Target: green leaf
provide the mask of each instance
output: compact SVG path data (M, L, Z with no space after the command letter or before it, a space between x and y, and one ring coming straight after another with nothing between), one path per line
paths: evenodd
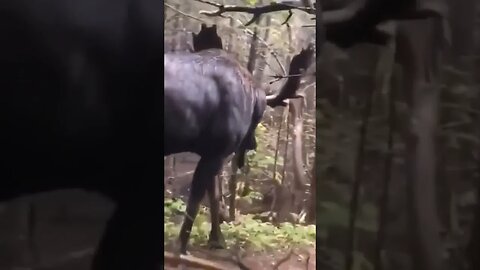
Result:
M258 0L245 0L245 3L251 6L255 6L257 4Z

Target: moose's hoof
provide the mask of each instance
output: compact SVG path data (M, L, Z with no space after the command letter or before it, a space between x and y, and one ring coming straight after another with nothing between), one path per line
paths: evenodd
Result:
M180 249L180 254L185 255L190 255L190 251L189 253L186 249Z
M174 247L174 250L178 250L176 251L183 255L187 255L191 254L187 251L187 244L182 244L180 240L179 240Z

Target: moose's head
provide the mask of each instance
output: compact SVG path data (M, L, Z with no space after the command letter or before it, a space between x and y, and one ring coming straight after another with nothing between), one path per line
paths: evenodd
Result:
M216 25L212 25L211 27L207 27L205 23L201 25L201 30L198 34L192 33L193 45L194 51L198 52L203 50L216 48L217 49L222 49L223 47L221 38L219 37L217 33L217 29Z

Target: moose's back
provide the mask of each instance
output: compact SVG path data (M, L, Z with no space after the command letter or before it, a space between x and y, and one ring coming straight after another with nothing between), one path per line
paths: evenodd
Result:
M211 154L228 154L236 150L250 128L253 112L257 102L264 102L264 92L255 89L252 81L251 74L223 50L212 49L195 53L171 53L165 54L164 78L165 86L165 101L164 105L165 119L165 155L187 151L196 153L200 155Z

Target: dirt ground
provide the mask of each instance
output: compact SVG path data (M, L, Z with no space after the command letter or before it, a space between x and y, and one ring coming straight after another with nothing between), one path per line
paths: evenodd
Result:
M309 247L307 248L296 248L291 251L279 252L248 253L241 258L241 264L248 269L255 270L259 269L298 270L311 270L316 269L315 251L315 247ZM195 257L204 259L216 264L223 269L234 270L241 270L242 268L232 259L225 259L234 257L227 251L213 251L205 249L200 249L198 248L191 251L191 255ZM173 267L166 261L163 269L181 269L183 268ZM182 269L200 269L202 268L186 267Z

